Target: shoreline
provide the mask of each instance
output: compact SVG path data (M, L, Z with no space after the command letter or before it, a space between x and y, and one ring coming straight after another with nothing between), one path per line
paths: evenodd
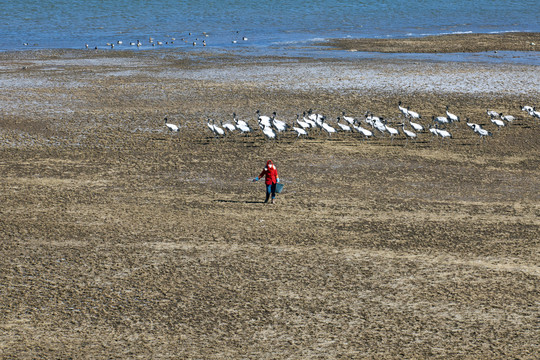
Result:
M361 38L355 39L332 39L326 42L317 44L320 46L326 46L335 50L340 50L366 52L397 53L469 53L499 51L540 51L540 33L536 32L511 32L513 33L493 34L456 34L438 35L414 38L406 38L400 39L396 38L384 39Z

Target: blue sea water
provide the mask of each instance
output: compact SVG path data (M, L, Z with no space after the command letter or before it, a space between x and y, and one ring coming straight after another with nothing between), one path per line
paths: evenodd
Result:
M238 0L189 1L167 0L144 1L140 0L12 0L0 2L0 51L60 48L81 49L86 46L107 49L106 43L115 43L115 49L135 49L129 42L141 41L141 49L151 49L157 46L197 49L202 49L203 39L206 44L205 50L228 51L242 50L254 54L283 54L293 48L298 49L312 42L330 38L360 37L377 38L394 38L455 33L498 33L516 31L540 32L540 0L505 1L501 0L421 0L409 1L387 0L276 0L260 1ZM164 45L156 45L159 40Z

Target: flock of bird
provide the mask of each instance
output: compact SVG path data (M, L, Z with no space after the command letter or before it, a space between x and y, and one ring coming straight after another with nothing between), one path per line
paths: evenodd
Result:
M218 138L224 137L228 134L239 133L246 135L260 130L264 136L270 140L276 139L287 133L295 133L297 138L306 137L312 132L316 131L325 133L330 137L339 132L359 133L365 139L388 134L393 142L394 137L400 135L399 127L407 142L409 138L416 141L419 133L429 133L444 140L453 137L447 126L460 121L460 117L450 112L449 106L446 106L445 115L431 116L431 123L426 126L421 124L422 116L408 107L403 107L401 100L398 104L398 109L404 120L393 127L383 118L375 115L369 111L365 113L362 120L358 118L349 116L344 112L330 123L326 116L313 112L311 109L301 115L297 114L295 119L289 122L278 119L275 111L271 116L263 115L257 109L256 114L257 127L251 127L247 121L238 119L235 112L231 121L216 123L215 119L208 119L206 124L212 135ZM505 114L487 109L486 113L492 123L499 129L510 124L515 120L515 116ZM466 125L483 140L493 134L479 124L470 122L469 118L466 118ZM534 118L540 119L540 111L530 106L520 106L521 110L526 112ZM165 125L171 132L180 132L180 125L171 123L165 117Z
M146 45L151 47L166 45L173 45L177 40L176 38L168 35L166 35L167 40L159 41L161 40L156 40L152 37L148 37L148 42L137 40L128 42L129 46L134 46L138 48ZM188 34L178 39L181 43L187 44L191 44L193 46L201 45L203 46L207 46L206 40L209 36L209 34L205 32L199 35L189 32ZM241 41L246 41L249 39L245 36L240 36L238 31L234 34L231 41L235 45L241 38ZM118 40L114 42L109 42L105 44L109 48L113 49L117 46L125 45L122 40ZM86 49L90 49L90 45L86 42L85 47ZM98 50L98 46L93 46L94 50ZM28 43L24 43L23 45L28 46Z

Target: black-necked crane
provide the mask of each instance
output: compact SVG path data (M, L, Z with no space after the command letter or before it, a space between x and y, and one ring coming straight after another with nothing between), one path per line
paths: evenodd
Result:
M487 115L491 118L492 117L498 117L499 115L499 113L495 111L487 109L486 111Z
M509 123L509 124L515 120L515 117L511 115L505 115L502 113L499 114L499 115L501 119Z
M300 115L298 113L297 115L296 122L301 128L305 130L310 128L311 127L310 124L304 121L302 121L299 119Z
M303 135L303 136L307 136L308 134L306 130L305 129L293 126L293 128L292 126L293 131L297 133L297 138L298 138Z
M446 112L447 118L448 118L450 122L459 122L460 120L459 116L458 116L454 114L449 112L449 107L450 106L446 105Z
M416 119L420 119L421 117L422 116L418 113L413 111L412 112L408 106L407 109L407 113L409 117Z
M432 119L434 123L437 123L443 125L449 124L449 119L447 117L441 116L437 116L439 117L432 116Z
M494 119L493 117L490 119L492 123L496 125L498 128L499 131L500 129L500 128L505 126L505 122L499 119Z
M342 111L342 115L343 119L344 120L352 126L355 122L355 118L353 117L347 116L345 115L345 111Z
M407 108L401 106L402 104L402 103L400 100L398 103L398 108L401 113L406 117L408 117L408 112Z
M526 106L528 105L524 106L520 105L520 107L522 111L526 111L527 113L532 114L533 110L533 107L531 106Z
M391 142L393 142L393 140L394 136L399 134L399 131L395 128L389 126L385 124L384 125L384 126L387 132L390 134L391 138Z
M221 126L226 130L229 132L232 132L236 130L236 126L230 123L226 123L224 124L221 120L220 122Z
M403 123L402 123L398 125L401 125L403 133L405 134L407 141L410 137L411 139L415 139L417 138L417 134L404 128L405 124Z
M173 123L168 123L168 120L166 116L164 120L165 124L165 125L170 131L175 132L179 132L179 125L171 124Z
M444 140L446 138L452 138L452 137L451 133L446 130L436 128L436 131L438 135L439 136Z
M483 141L486 136L492 136L492 133L482 128L481 127L481 126L477 124L473 124L472 123L474 132L478 134Z
M265 115L260 115L260 111L258 110L256 111L257 117L257 119L259 123L267 127L271 127L272 126L270 117Z
M409 118L409 123L410 125L415 131L420 132L424 132L425 130L424 126L418 123L410 121L410 119Z
M331 126L325 122L324 123L324 118L323 118L319 120L321 121L321 122L320 126L323 130L327 132L328 136L331 136L331 134L336 133L336 129Z
M267 139L274 139L276 138L276 134L270 126L266 126L260 123L259 122L259 126L260 126L263 133Z
M288 126L284 121L276 119L276 112L273 112L271 119L271 122L273 126L278 132L285 132Z
M349 132L351 131L351 127L348 125L340 123L340 117L337 117L337 125L342 129L340 130Z
M373 132L369 131L371 130L366 129L359 125L358 126L354 125L353 124L353 128L360 133L366 138L374 137L373 136Z
M313 128L317 127L316 123L312 120L308 118L310 117L306 117L306 113L304 110L303 115L303 122L304 122L310 125L311 128Z

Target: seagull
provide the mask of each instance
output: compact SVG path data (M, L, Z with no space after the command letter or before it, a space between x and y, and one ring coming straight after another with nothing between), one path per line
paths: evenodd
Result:
M165 117L164 122L168 129L173 132L179 132L179 126L176 125L171 123L168 123L167 117Z

